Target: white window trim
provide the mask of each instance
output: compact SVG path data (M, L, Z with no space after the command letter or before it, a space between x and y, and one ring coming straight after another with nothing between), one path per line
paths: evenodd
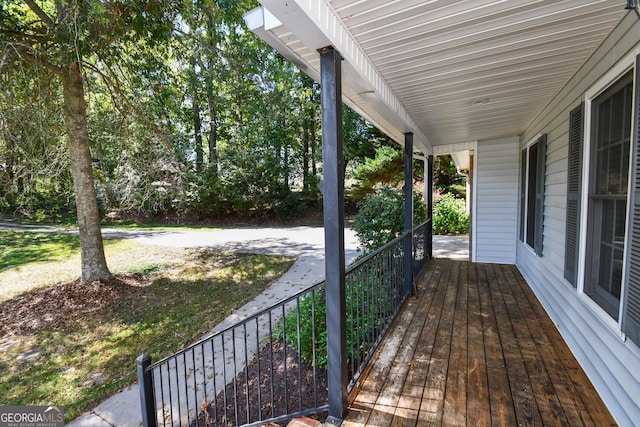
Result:
M520 207L524 210L524 215L518 215L518 218L525 222L519 226L524 228L523 241L518 240L523 247L536 257L538 257L534 247L530 246L527 242L527 233L528 209L528 204L529 178L529 174L531 163L529 153L530 148L544 135L541 132L532 138L520 149L519 155L520 159L522 151L527 150L526 165L522 166L526 168L525 173L525 189L524 206ZM519 192L522 188L522 182L519 188Z
M582 188L580 210L580 229L578 259L578 268L576 280L578 296L585 305L594 312L597 318L601 320L603 324L611 329L619 336L621 340L626 341L622 329L622 322L626 290L627 275L626 262L627 264L630 227L631 198L627 196L627 207L623 267L623 271L618 320L614 319L585 292L584 285L586 262L585 255L587 251L587 240L588 202L591 162L591 121L592 101L627 73L635 67L636 58L640 51L640 47L627 55L585 92L584 106L584 113L582 175ZM634 159L629 155L629 171L633 168ZM634 94L638 87L639 82L634 81ZM629 129L630 135L633 129ZM628 179L632 179L630 173Z

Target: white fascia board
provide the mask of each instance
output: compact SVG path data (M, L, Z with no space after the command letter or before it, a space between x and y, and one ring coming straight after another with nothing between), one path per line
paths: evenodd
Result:
M471 155L474 150L476 145L476 141L468 141L470 142L465 142L435 146L433 149L433 155L444 155L451 154L457 152L469 151Z
M311 77L319 81L320 70L310 65L292 50L269 30L277 28L279 23L309 49L314 51L332 45L343 57L343 94L344 102L399 143L403 145L405 132L413 132L415 148L428 154L432 153L432 145L382 78L337 15L325 0L260 0L263 6L245 14L245 20L250 30L256 34Z
M282 26L282 23L271 13L263 7L257 7L248 12L243 15L244 20L249 30L255 34L261 39L278 51L284 57L315 80L319 80L319 73L286 45L279 40L270 30Z

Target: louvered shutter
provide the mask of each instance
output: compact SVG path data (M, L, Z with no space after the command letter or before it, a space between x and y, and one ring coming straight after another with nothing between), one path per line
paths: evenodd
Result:
M545 177L546 153L547 135L543 134L537 142L538 150L536 169L536 189L535 220L534 218L535 224L534 249L536 254L541 257L543 249L543 235L544 207ZM534 165L530 165L532 168Z
M520 200L520 226L519 235L520 241L524 242L524 237L525 223L526 216L525 214L526 208L525 204L526 198L527 162L527 149L521 151L521 177Z
M569 141L567 189L566 226L564 278L576 288L576 278L578 266L578 244L580 213L580 201L582 166L583 128L583 103L580 106L571 111L569 121Z
M640 90L636 87L635 93L632 143L633 169L631 173L631 186L629 194L631 198L631 225L627 269L627 276L622 323L622 331L632 340L640 346ZM637 86L640 80L640 56L636 57L635 80Z

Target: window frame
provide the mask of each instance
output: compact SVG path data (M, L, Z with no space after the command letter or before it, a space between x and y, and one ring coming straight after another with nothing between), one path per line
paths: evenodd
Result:
M520 221L519 238L525 247L535 253L538 257L542 257L543 247L544 225L544 194L546 167L546 152L547 134L539 134L530 140L520 152L521 169L520 184ZM535 146L535 165L533 165L531 151ZM530 186L533 179L535 187ZM534 206L529 206L533 200Z
M622 337L622 320L624 316L628 278L629 242L631 231L631 205L633 201L629 190L626 203L626 223L624 243L620 300L617 319L614 318L587 293L586 284L587 254L589 253L588 240L589 226L588 222L589 204L589 193L591 189L592 176L597 165L592 164L592 155L594 140L592 136L593 125L592 121L593 103L596 98L615 85L629 72L633 70L634 97L639 85L635 78L636 58L639 52L633 52L625 57L612 68L600 79L585 92L584 100L582 138L582 163L580 180L581 187L579 215L580 215L578 236L579 242L577 255L578 259L578 268L576 280L578 294L582 301L610 328ZM631 185L633 162L633 124L629 131L632 138L629 157L629 165L628 188L631 189ZM632 110L632 122L636 113Z

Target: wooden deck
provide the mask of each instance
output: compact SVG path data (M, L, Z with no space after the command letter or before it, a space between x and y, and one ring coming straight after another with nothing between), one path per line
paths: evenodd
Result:
M350 395L351 406L343 426L515 426L541 425L548 426L613 426L615 422L526 282L515 266L473 263L440 259L432 260L419 286L419 290L390 330L358 388Z

